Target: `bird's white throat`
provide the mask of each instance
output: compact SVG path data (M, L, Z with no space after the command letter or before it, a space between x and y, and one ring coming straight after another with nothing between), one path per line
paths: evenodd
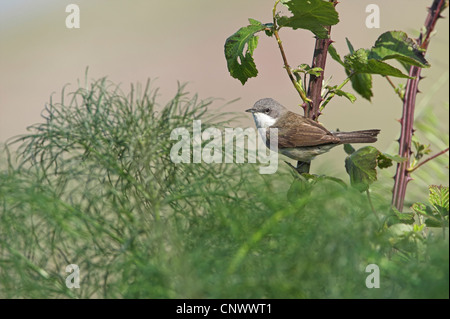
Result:
M257 128L267 128L273 125L276 121L276 119L266 114L257 112L252 114Z

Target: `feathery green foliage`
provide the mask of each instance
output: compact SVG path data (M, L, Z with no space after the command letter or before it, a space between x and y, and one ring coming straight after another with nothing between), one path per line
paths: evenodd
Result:
M203 128L229 125L222 115L208 111L209 102L187 95L183 86L165 106L158 104L157 93L148 83L144 89L134 88L127 94L103 78L67 95L63 90L60 102L51 101L43 114L44 122L31 127L30 132L14 141L18 149L10 154L6 145L0 172L0 296L4 298L264 298L364 298L429 297L448 298L448 241L400 222L389 217L387 203L375 199L373 205L386 219L386 223L378 224L364 194L335 180L316 178L298 180L298 176L281 170L272 176L261 176L253 164L175 164L170 161L171 131L178 127L191 128L193 119L201 119ZM380 266L381 288L367 289L365 267L372 262ZM80 288L67 289L65 268L70 264L77 264L80 270Z

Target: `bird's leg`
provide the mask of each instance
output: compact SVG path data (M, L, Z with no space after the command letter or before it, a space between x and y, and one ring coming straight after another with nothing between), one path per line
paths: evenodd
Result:
M296 170L299 174L308 173L309 173L310 169L311 162L309 161L305 162L299 161L298 160Z
M286 161L284 162L287 164L294 170L301 175L301 174L305 173L309 173L310 167L310 161L308 162L304 162L298 161L297 163L297 167L293 166L293 165Z

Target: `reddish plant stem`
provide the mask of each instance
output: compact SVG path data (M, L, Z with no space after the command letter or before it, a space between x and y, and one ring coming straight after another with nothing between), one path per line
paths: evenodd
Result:
M316 39L315 48L311 68L320 67L323 71L318 77L311 74L308 87L307 96L311 101L303 103L304 115L306 117L317 121L320 114L320 107L322 100L321 94L325 68L329 45L333 42L330 38L331 26L327 26L328 35L326 39ZM310 167L310 162L305 162L297 161L297 171L300 173L309 173ZM335 6L338 4L337 0L330 0Z
M310 79L309 84L307 95L311 102L307 103L305 109L304 107L305 117L318 121L317 120L320 115L319 107L322 101L321 93L324 76L324 71L319 75L321 76L310 75ZM326 59L328 54L328 47L333 41L329 38L325 39L317 39L316 41L313 60L311 68L319 67L325 70ZM330 34L331 26L327 26L328 34Z
M320 114L320 105L322 101L322 97L321 94L325 68L329 45L333 42L330 38L331 26L327 26L328 36L326 39L316 39L314 54L312 63L311 68L319 67L324 71L318 76L310 75L310 79L307 94L308 98L312 100L310 102L303 104L305 117L312 119L317 121ZM338 4L337 0L330 0L335 6Z
M392 204L398 211L402 211L403 209L407 185L411 179L409 167L410 167L411 145L412 138L414 131L413 127L416 96L419 91L418 86L420 79L421 68L416 66L411 66L409 76L414 78L407 81L403 103L403 108L401 122L401 134L399 140L399 155L407 159L397 164L397 167L393 191ZM430 35L434 29L436 23L440 16L441 11L445 8L446 0L434 0L432 5L429 9L425 24L425 34L421 33L417 41L418 45L426 51L429 43Z
M449 151L449 148L447 148L443 150L424 160L412 168L409 169L410 174L411 173L416 170L423 165L432 160L444 154Z
M418 85L421 68L412 66L408 75L416 78L413 80L408 80L405 93L403 107L403 115L401 119L401 135L399 141L399 155L407 159L407 160L397 164L397 170L394 178L395 180L393 192L393 200L392 204L400 211L402 211L406 192L407 183L412 179L408 170L410 164L411 144L413 132L414 110L416 97L418 90Z

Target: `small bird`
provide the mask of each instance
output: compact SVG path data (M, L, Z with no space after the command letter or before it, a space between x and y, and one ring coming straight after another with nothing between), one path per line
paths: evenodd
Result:
M381 130L376 129L347 132L330 132L320 124L310 119L298 114L289 111L282 105L271 98L264 98L256 102L253 107L245 111L252 113L257 128L278 128L278 152L298 161L304 162L308 162L316 156L327 152L332 148L338 145L354 143L372 143L377 141L377 136ZM266 136L261 136L265 142L267 147L270 147L270 130L266 130Z

